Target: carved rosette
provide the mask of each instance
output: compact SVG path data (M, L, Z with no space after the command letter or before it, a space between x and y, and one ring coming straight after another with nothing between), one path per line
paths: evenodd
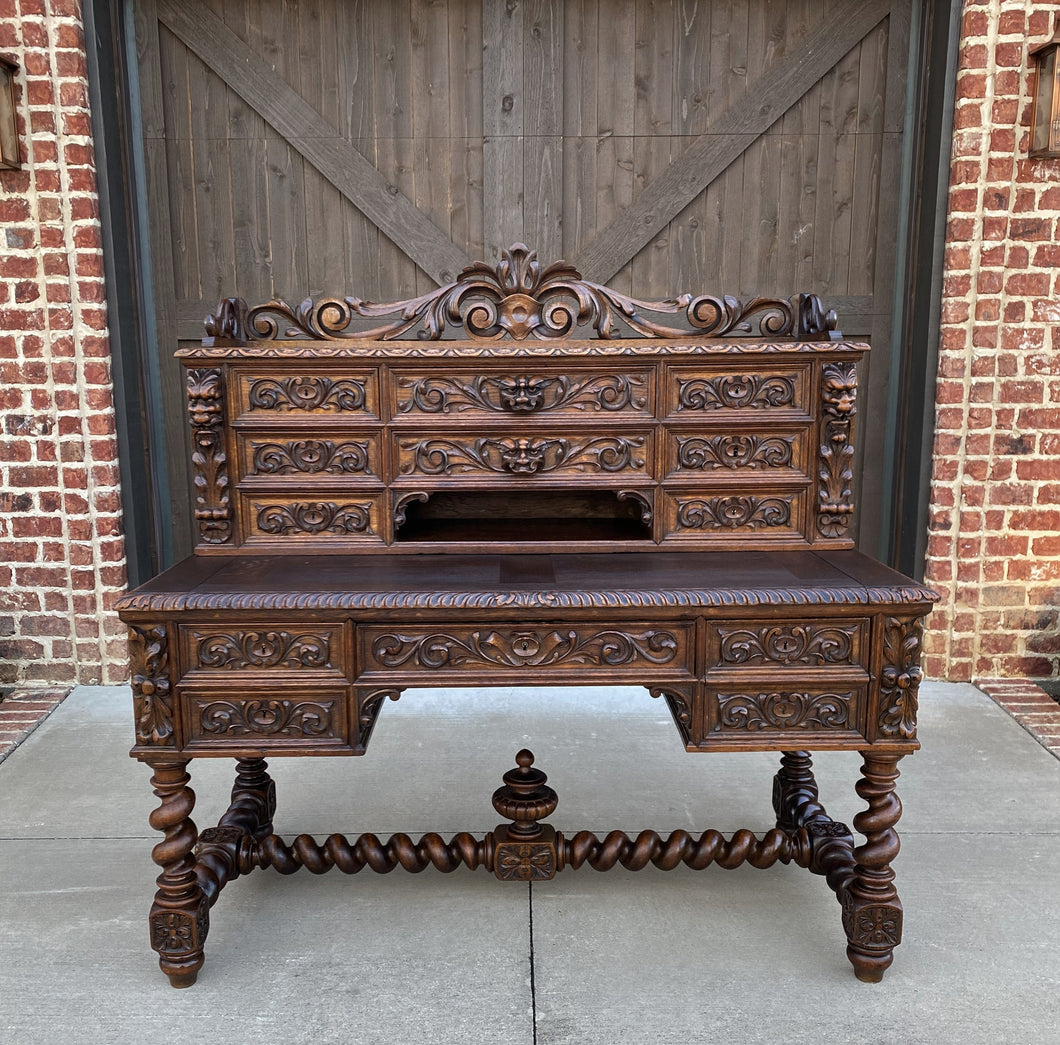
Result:
M854 509L852 489L854 449L850 438L853 418L856 412L857 375L855 362L832 362L824 365L822 373L822 442L819 453L817 528L824 537L833 538L844 536L849 526Z
M525 475L543 474L560 469L572 471L613 473L631 469L644 469L645 461L642 451L646 438L641 437L598 437L586 439L550 438L479 438L467 444L448 439L417 439L404 442L401 449L413 451L414 456L402 466L402 473L443 474L448 475L479 471Z
M338 504L334 502L310 502L281 505L265 505L257 511L257 527L260 532L273 535L310 534L334 533L338 535L370 533L371 523L370 512L372 504Z
M141 744L175 746L173 715L168 659L168 640L166 626L160 625L152 627L130 627L130 658L137 742Z
M401 378L397 386L407 398L400 400L399 412L458 413L471 409L508 414L544 413L566 407L577 410L618 411L629 408L640 410L646 407L646 378L639 375L602 375L579 380L564 375L556 376L519 374L500 376L480 376L471 380L441 377Z
M332 720L333 704L329 701L298 701L287 699L262 699L243 701L212 701L201 708L200 722L203 732L208 734L238 736L249 734L272 736L318 737L333 735Z
M677 460L680 467L705 471L723 469L731 470L785 468L791 466L794 454L794 436L763 437L755 435L719 435L711 437L678 438Z
M869 951L889 952L901 942L902 934L903 910L899 905L873 904L859 906L849 893L845 893L842 902L842 918L844 930L850 942Z
M199 667L232 670L252 668L271 668L280 666L294 668L315 668L330 667L330 637L326 634L293 634L283 631L265 631L261 632L237 632L221 634L205 634L193 633L193 638L199 642L197 657Z
M767 409L793 405L796 391L794 379L789 377L745 374L741 375L721 375L711 378L698 378L679 381L678 396L678 409L710 411L722 409Z
M556 876L556 848L554 842L501 842L496 845L494 860L495 876L503 881L534 881L547 880Z
M410 664L427 669L457 668L486 663L516 668L531 668L565 664L619 666L640 662L667 664L675 658L678 648L677 638L671 632L651 630L633 633L611 630L582 635L574 630L527 629L506 633L490 630L474 631L463 637L443 633L413 634L394 633L380 636L372 643L372 657L382 667L395 668Z
M224 544L232 539L232 527L227 456L224 443L224 385L221 370L210 368L188 370L187 377L188 411L192 430L194 485L196 492L195 517L198 523L200 538L206 544Z
M677 521L680 527L686 529L754 529L784 526L790 523L791 515L791 501L778 497L763 497L732 495L703 499L682 500L678 502Z
M204 901L198 907L196 911L154 909L150 915L151 947L163 957L177 957L196 953L201 951L209 930L209 905Z
M752 732L766 729L801 730L818 728L827 729L851 729L850 712L854 697L853 693L824 693L773 692L753 694L718 694L719 717L715 730L748 731Z
M301 411L330 412L352 412L364 409L366 402L366 391L364 382L353 378L333 379L323 377L294 376L285 378L253 378L250 383L249 404L251 409L280 412Z
M768 662L786 665L850 664L858 626L775 625L756 628L741 628L719 627L721 663L726 664L754 664Z
M884 621L884 661L880 679L880 700L879 733L884 737L906 740L915 739L918 704L918 690L922 677L920 663L923 618L904 618L887 617Z
M278 299L247 309L240 303L221 304L216 315L207 319L207 331L235 329L252 340L315 339L396 339L412 331L424 340L440 340L449 326L456 326L475 339L546 339L567 337L580 327L592 327L600 339L637 335L648 337L785 337L832 339L836 317L809 294L783 299L757 297L745 302L734 297L684 294L670 299L648 302L630 298L602 285L585 280L575 268L563 261L542 268L535 252L519 242L504 250L497 266L479 262L465 268L456 281L414 299L376 304L353 297L307 300L294 307ZM684 327L669 326L644 316L648 313L683 316ZM373 320L394 317L378 326L366 326Z
M252 443L252 474L267 474L274 475L300 473L309 474L337 474L370 473L368 443L364 441L349 441L338 443L328 440L307 439L281 442Z

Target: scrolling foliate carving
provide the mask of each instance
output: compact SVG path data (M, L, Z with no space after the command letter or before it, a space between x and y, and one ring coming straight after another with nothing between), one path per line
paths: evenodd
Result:
M853 645L858 633L858 625L843 626L837 625L772 625L753 628L733 628L719 625L721 661L725 664L749 664L772 662L786 665L795 664L810 665L851 663Z
M854 509L852 489L854 449L850 439L852 420L856 412L857 374L854 362L825 363L822 373L822 442L819 453L817 529L823 536L831 538L843 536L848 529Z
M678 502L677 522L683 529L730 529L786 526L791 520L791 501L778 497L760 497L732 495L703 499L696 499Z
M649 687L649 693L652 698L662 698L666 703L681 735L687 743L691 737L692 723L692 694L687 688L672 685Z
M678 438L677 460L681 467L698 470L780 468L789 467L793 462L795 436L765 436L752 435L719 435L711 437L700 437Z
M509 337L515 340L564 338L581 327L592 327L600 339L639 335L646 337L773 337L832 338L836 319L810 294L781 299L756 297L745 303L735 297L685 294L670 299L649 302L628 297L602 285L583 279L576 269L563 260L542 269L535 252L518 243L505 250L496 267L481 261L464 269L456 281L414 299L378 304L352 297L306 300L296 307L278 299L244 310L232 299L207 320L207 332L238 330L249 339L270 341L305 338L391 340L409 333L426 340L440 340L449 326L461 328L472 338L493 340ZM684 327L669 326L647 318L644 313L683 314ZM380 326L364 326L373 320L394 317Z
M772 692L753 694L718 694L719 720L715 726L717 730L759 731L765 729L850 729L850 713L854 693L826 693Z
M402 465L402 473L443 474L449 475L483 470L491 472L521 475L543 474L559 469L587 472L617 472L629 469L643 469L645 457L636 453L644 447L645 437L594 437L579 439L557 438L478 438L466 444L452 439L415 439L402 441L402 450L413 450L414 457Z
M880 706L879 731L882 736L903 739L915 739L918 704L918 690L922 677L920 662L923 618L907 618L886 617L884 623L884 663L880 678Z
M371 473L369 465L369 444L364 441L349 441L337 443L329 440L305 439L280 442L251 443L252 457L252 474L328 474Z
M274 667L311 668L330 667L330 637L326 634L294 634L283 631L256 631L252 632L215 633L207 634L193 633L193 638L199 642L197 657L199 667L225 669L270 668Z
M607 666L618 666L645 661L652 664L667 664L675 658L678 648L677 638L671 632L652 630L633 633L612 630L582 634L573 629L525 629L506 633L493 630L472 631L463 637L437 632L422 634L394 633L378 637L372 644L372 657L384 668L396 668L411 663L426 669L458 668L485 663L518 668L528 668L568 664Z
M309 534L314 535L323 533L346 534L358 534L370 532L370 516L371 504L338 504L334 502L308 502L282 505L266 505L260 508L257 514L257 525L260 532L273 535Z
M134 695L134 708L137 742L143 744L173 746L175 742L170 678L169 674L167 629L163 624L153 627L130 627L131 682Z
M331 701L296 701L288 699L263 699L243 701L213 701L203 706L200 712L200 725L205 734L238 736L248 734L319 737L332 735L333 705Z
M211 369L189 369L187 377L188 411L192 428L194 483L196 494L195 514L201 539L204 543L219 544L231 540L232 529L227 458L224 446L224 385L221 370Z
M396 702L400 697L403 690L391 687L362 692L359 698L358 720L362 736L371 730L382 706L386 698Z
M647 378L641 375L612 375L592 376L579 380L565 375L555 376L521 374L498 376L480 376L471 380L433 376L400 379L398 387L403 397L399 405L399 412L446 413L477 409L498 413L543 413L567 407L578 410L620 411L631 407L640 410L646 407Z
M364 409L366 402L366 390L364 382L355 378L332 379L324 377L295 376L284 378L251 378L248 400L251 409L286 412L291 411L352 412Z
M795 403L796 390L794 378L784 376L765 376L753 374L743 374L679 380L678 393L678 410L765 409L789 406Z

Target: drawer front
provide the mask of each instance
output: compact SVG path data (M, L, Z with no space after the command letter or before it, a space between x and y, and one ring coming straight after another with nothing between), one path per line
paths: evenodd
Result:
M654 371L649 368L610 372L604 370L551 373L513 368L484 374L471 370L449 371L442 375L424 370L400 371L393 375L393 416L415 418L433 415L468 416L556 416L579 417L603 415L651 417L654 401Z
M379 393L377 372L370 368L355 369L333 368L324 373L285 370L256 367L239 371L236 377L237 413L238 417L262 421L277 419L289 421L293 417L371 419L379 417Z
M772 671L786 671L809 668L867 668L869 652L869 623L866 618L817 622L729 621L708 624L707 670L726 669L743 672L765 667Z
M480 679L487 668L490 678L577 677L598 678L610 669L625 676L632 669L652 669L654 678L661 673L688 675L692 674L692 623L680 623L665 627L631 624L605 630L588 623L518 627L485 625L432 629L421 626L391 628L373 627L361 629L361 660L366 675L408 676L469 673Z
M183 625L179 628L184 652L185 676L227 676L261 673L280 675L289 679L310 673L346 677L342 627L338 625L289 625L262 624L238 627Z
M382 474L380 440L378 431L337 434L314 432L311 437L297 431L273 432L267 431L237 432L238 452L242 476L267 479L277 478L285 482L313 483L330 482L340 477L344 482L371 481L378 482Z
M237 696L229 689L213 687L180 687L179 703L186 749L215 748L265 749L343 748L349 746L349 738L346 689L337 687L329 689L314 685L310 687L271 688L256 694L241 686Z
M313 543L333 545L347 542L355 544L377 544L383 542L385 494L381 493L371 494L345 490L341 495L333 492L312 498L305 495L261 494L244 494L241 498L244 531L247 544L279 544L290 546L312 539Z
M517 437L501 432L475 433L425 431L421 433L394 433L394 457L398 477L480 479L495 483L500 479L532 480L539 476L597 478L609 483L620 477L648 477L651 472L654 433L651 429L607 434L598 432L544 431Z
M693 416L712 415L733 418L746 416L750 420L763 417L794 413L810 419L811 370L808 365L763 367L756 371L722 368L694 367L672 367L667 370L666 409L670 416Z
M730 428L718 431L707 431L699 427L667 429L666 476L673 478L686 478L710 483L740 480L795 480L808 478L809 428L791 427L751 432L734 431Z
M778 737L790 736L795 742L806 739L809 734L837 739L865 737L866 707L866 684L846 681L805 684L785 681L781 684L771 685L761 681L706 688L707 737L774 735Z
M719 492L715 495L675 492L664 494L666 541L705 540L754 536L757 541L804 539L807 490L771 490L758 488L755 493Z

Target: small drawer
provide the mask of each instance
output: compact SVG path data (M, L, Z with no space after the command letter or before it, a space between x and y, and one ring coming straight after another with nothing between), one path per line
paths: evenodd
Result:
M312 483L331 482L338 478L345 483L363 480L378 482L382 473L379 432L322 433L314 432L311 437L303 432L247 431L237 431L238 452L242 477L282 478L286 482Z
M307 543L335 545L347 542L356 544L381 543L383 539L385 494L351 491L321 493L316 496L266 493L242 494L240 499L247 544L281 544L285 546Z
M347 692L345 688L329 689L314 685L310 687L271 688L259 692L214 688L180 687L179 703L186 748L288 750L346 748L350 744L347 709Z
M572 430L535 432L524 436L513 436L502 431L476 432L441 432L424 430L418 433L394 432L394 457L398 477L436 477L496 481L513 479L532 480L542 476L576 476L582 479L598 477L612 484L617 478L650 476L653 457L653 430L637 430L608 433Z
M760 737L773 734L778 737L791 736L795 741L808 742L811 735L831 739L860 738L865 736L866 704L866 685L845 681L805 684L785 680L776 685L760 682L706 689L707 737L732 736L741 734Z
M664 627L630 624L611 629L581 623L518 627L488 625L432 629L421 626L364 628L360 632L361 661L365 675L400 676L468 673L479 679L487 666L491 676L525 680L532 677L597 678L609 671L625 677L631 669L651 669L654 677L692 674L692 623L680 623Z
M245 673L283 674L290 678L309 673L346 677L341 625L281 625L265 623L232 627L220 627L201 625L183 625L179 628L184 652L185 676L241 675Z
M668 429L666 433L666 476L672 478L688 478L711 483L738 480L790 480L808 478L808 460L809 428L802 426L744 432L730 428L712 431L702 428Z
M666 541L708 540L752 536L763 541L805 539L806 487L796 490L773 490L757 488L754 493L720 490L716 493L683 492L677 491L664 494Z
M666 409L669 416L718 415L732 418L743 415L753 418L793 413L810 418L811 371L809 365L765 367L757 370L705 367L672 367L667 370Z
M329 369L326 373L284 370L255 367L238 371L236 381L237 413L240 418L248 418L260 421L274 418L290 420L292 416L312 416L317 419L340 418L379 418L378 378L375 369Z
M393 372L393 418L421 418L428 415L487 416L507 415L517 417L549 416L580 417L603 415L651 417L654 400L654 370L647 368L610 372L599 369L558 373L513 367L502 371L447 370L445 375L423 370L404 370Z
M771 671L813 668L865 668L868 662L869 640L869 623L866 618L812 622L754 621L726 621L709 624L707 670L726 669L741 671L766 667Z

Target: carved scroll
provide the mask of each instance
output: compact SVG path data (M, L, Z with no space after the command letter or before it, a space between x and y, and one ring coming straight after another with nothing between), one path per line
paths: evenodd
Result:
M851 729L851 709L854 693L825 693L773 692L752 694L718 694L719 720L715 726L715 730L756 731L768 729L800 730L821 729Z
M854 509L852 489L854 449L850 439L851 423L856 411L857 376L855 363L851 362L825 363L822 374L822 442L819 453L817 529L825 537L834 538L843 536L848 529Z
M192 428L194 481L196 493L195 517L198 523L200 538L204 543L219 544L228 542L232 536L232 529L228 469L223 436L224 422L224 387L221 371L217 369L190 369L187 375L188 409Z
M697 378L679 381L678 392L678 408L682 410L697 410L708 411L724 409L769 409L793 405L795 401L796 391L795 380L789 377L746 374L742 375L722 375L711 378Z
M137 742L141 744L175 746L172 698L169 671L167 630L163 624L153 627L131 627L129 644Z
M237 736L252 734L268 736L317 737L333 735L333 701L296 701L288 699L261 699L244 701L213 701L202 707L199 717L202 731L207 734Z
M332 379L324 377L297 376L279 379L273 378L257 378L251 380L248 401L251 409L285 412L292 411L352 412L364 409L366 402L366 390L363 382L355 379Z
M366 533L370 531L370 514L371 504L338 504L334 502L310 502L289 504L265 505L257 511L257 526L260 532L272 535L310 534L333 533L338 535Z
M480 438L464 443L451 439L413 439L402 442L402 451L412 450L414 456L401 466L402 473L441 474L448 475L479 471L520 475L542 474L558 470L611 473L644 468L646 460L641 452L646 438L618 436L575 439L538 437L532 438Z
M749 434L678 438L677 461L682 468L709 471L723 469L737 470L748 469L753 470L783 468L791 466L794 454L795 436L761 436Z
M312 475L319 474L333 474L372 473L369 464L369 444L364 441L348 441L336 443L330 440L303 439L280 442L252 443L252 474L281 475L299 473Z
M732 495L703 499L696 499L678 502L677 522L683 529L730 529L786 526L791 520L791 501L778 497L760 497Z
M641 301L585 279L563 260L542 269L535 252L518 243L505 250L497 267L481 261L464 269L456 281L416 298L379 305L353 297L306 300L294 307L278 299L249 308L240 299L227 299L206 321L207 335L237 340L334 339L390 340L407 335L438 341L451 325L475 339L564 338L585 326L593 329L599 339L624 336L663 337L795 337L805 339L831 339L836 327L836 316L810 294L787 299L757 297L745 303L735 297L685 294L661 301ZM645 313L683 316L684 327L669 326L645 317ZM394 316L389 322L365 328L362 324Z
M232 670L252 668L318 668L330 666L330 637L326 634L294 634L283 631L254 631L248 632L214 633L204 635L193 632L193 638L199 642L197 657L199 667Z
M757 628L738 628L719 626L721 664L725 665L773 663L788 665L850 664L859 629L857 625L842 626L838 625L770 625Z

